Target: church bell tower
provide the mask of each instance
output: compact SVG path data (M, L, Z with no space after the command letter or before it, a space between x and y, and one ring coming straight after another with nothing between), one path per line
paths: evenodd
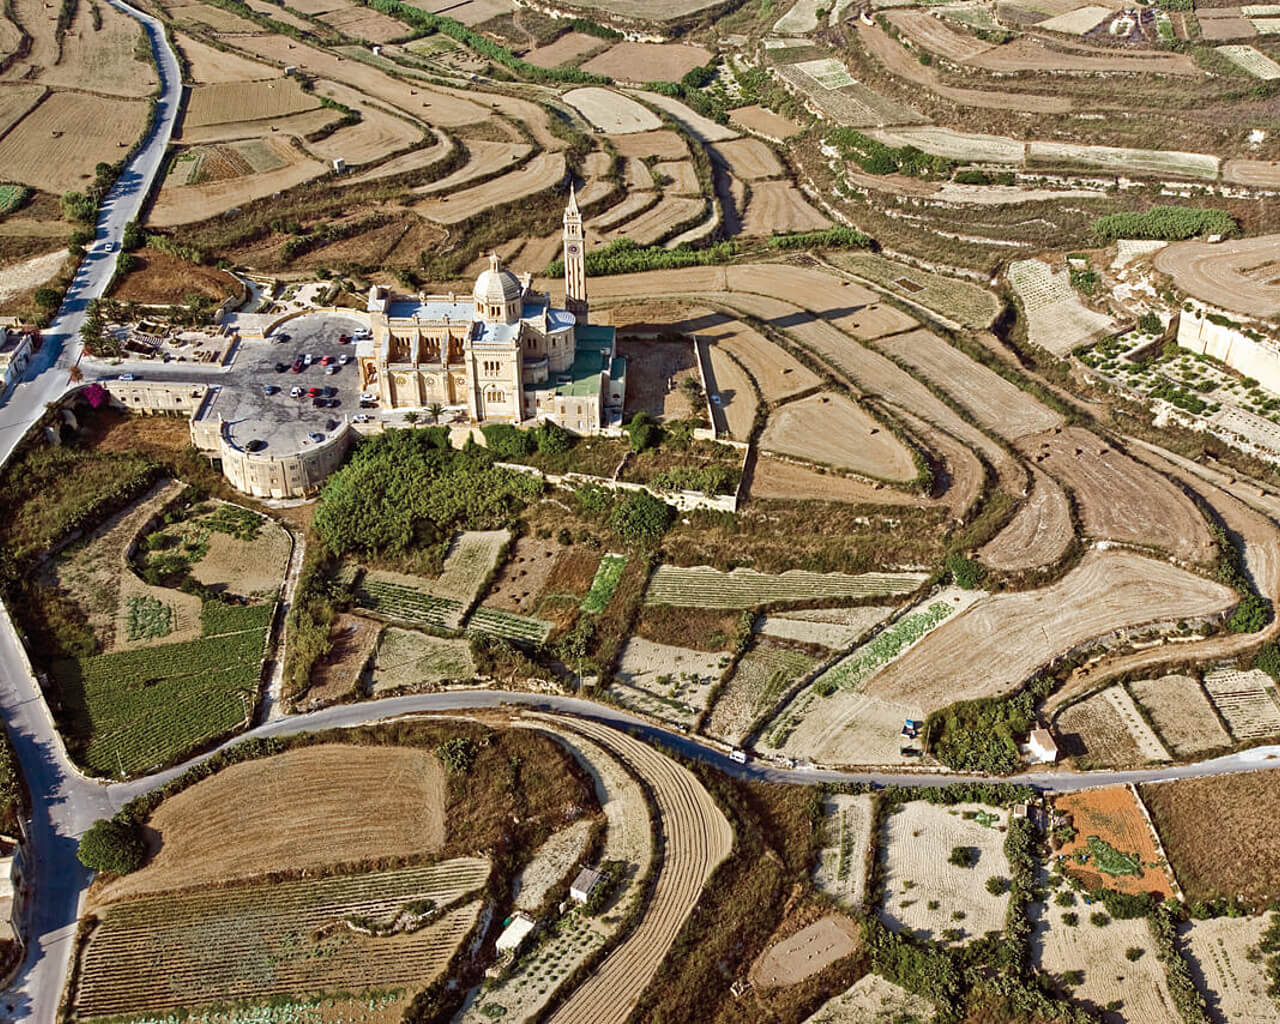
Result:
M579 324L586 324L588 320L588 304L585 280L585 242L582 218L577 202L575 190L571 184L570 198L564 214L563 241L563 256L565 279L565 309L574 315Z

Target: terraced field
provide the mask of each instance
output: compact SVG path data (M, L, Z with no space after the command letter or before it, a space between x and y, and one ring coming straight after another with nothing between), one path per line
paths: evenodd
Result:
M480 605L470 617L467 624L468 632L500 637L511 640L537 643L546 639L553 625L546 621Z
M634 1007L663 960L717 865L732 851L734 832L710 795L690 772L644 743L604 726L583 721L575 723L575 729L602 745L651 786L667 844L663 863L642 921L550 1019L555 1024L591 1024L624 1018Z
M685 568L662 564L654 571L645 594L645 603L708 608L745 608L776 602L847 597L874 597L908 594L927 579L927 574L914 572L846 574L835 573L825 574L795 570L772 576L748 569L736 569L727 573L705 566Z
M152 1012L240 999L325 991L353 991L425 983L442 970L479 913L479 901L457 906L420 931L379 938L358 934L344 922L351 915L390 920L408 903L427 898L444 907L483 885L490 871L487 860L466 857L431 866L356 875L209 889L184 895L141 898L107 908L85 948L74 1004L79 1017Z

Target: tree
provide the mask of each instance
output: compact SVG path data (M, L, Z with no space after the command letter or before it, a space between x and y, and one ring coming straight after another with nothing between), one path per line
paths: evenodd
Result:
M966 846L957 846L952 848L951 852L948 858L948 863L958 867L968 868L974 866L977 860L975 848Z
M672 511L669 506L646 491L631 493L616 506L610 518L610 526L623 540L639 544L650 543L660 538L670 524Z
M108 872L121 875L130 873L141 867L147 856L147 846L139 825L117 818L98 820L81 838L77 853L78 859L87 867L95 871Z
M696 407L701 404L703 397L703 390L697 378L693 376L685 376L680 383L680 391L692 405Z
M410 424L415 424L419 418L419 414L415 411L411 410L405 414L405 421Z
M439 744L436 749L436 753L442 763L450 774L467 774L473 766L478 753L478 746L475 740L468 737L457 736Z
M661 430L646 413L642 412L636 414L627 428L631 451L638 454L656 446L661 441Z
M431 417L433 425L439 423L440 418L443 414L444 408L442 404L438 402L433 402L428 406L427 411Z
M986 570L981 564L958 553L949 556L946 561L946 568L952 575L956 584L964 589L977 589L986 577Z
M45 310L52 310L57 308L60 304L62 300L62 294L59 290L49 287L43 287L35 291L34 298L35 304Z

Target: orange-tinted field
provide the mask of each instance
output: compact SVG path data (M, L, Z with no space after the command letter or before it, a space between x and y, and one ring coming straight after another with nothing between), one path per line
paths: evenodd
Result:
M1090 889L1105 888L1132 894L1155 892L1166 898L1175 895L1167 867L1161 865L1153 834L1131 789L1120 785L1065 795L1055 801L1055 810L1070 815L1077 834L1072 842L1061 847L1058 853L1066 858L1064 862L1070 873ZM1105 874L1097 870L1091 856L1085 864L1077 863L1076 854L1087 850L1089 836L1096 836L1121 853L1137 855L1141 862L1141 875L1121 875Z

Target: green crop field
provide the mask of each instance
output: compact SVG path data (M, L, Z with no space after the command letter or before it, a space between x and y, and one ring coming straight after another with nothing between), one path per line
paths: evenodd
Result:
M545 640L552 627L552 623L541 620L481 606L472 614L467 627L468 632L493 636L516 641L539 643Z
M22 185L4 184L0 186L0 216L6 215L21 205L31 193L30 189Z
M362 606L392 619L444 629L457 629L460 618L465 609L462 603L456 599L433 596L425 591L377 577L368 572L356 591L357 602Z
M606 554L601 560L591 586L581 603L581 609L588 612L599 613L604 611L616 590L627 561L624 555Z
M937 601L924 610L904 617L855 651L817 679L814 684L815 691L824 695L832 693L838 688L852 688L857 686L874 672L889 662L939 624L951 614L953 608L945 602Z
M909 572L891 573L870 572L854 575L793 570L777 575L769 575L746 569L739 569L726 573L705 566L689 568L662 565L655 570L645 594L645 604L664 604L682 607L720 608L749 608L777 602L846 597L873 597L906 594L914 590L927 578L926 574Z
M445 966L478 914L479 901L459 905L461 899L484 884L490 868L483 858L462 858L429 866L327 878L246 884L123 901L103 910L84 951L74 1002L78 1017L144 1013L266 997L331 992L357 992L425 984ZM419 931L388 937L365 936L346 927L347 919L392 920L407 903L430 899L445 911Z
M59 661L52 664L69 716L68 728L77 759L92 773L111 776L148 771L193 752L204 744L232 732L247 720L255 701L273 605L228 606L212 600L204 605L203 619L206 635L196 640Z

